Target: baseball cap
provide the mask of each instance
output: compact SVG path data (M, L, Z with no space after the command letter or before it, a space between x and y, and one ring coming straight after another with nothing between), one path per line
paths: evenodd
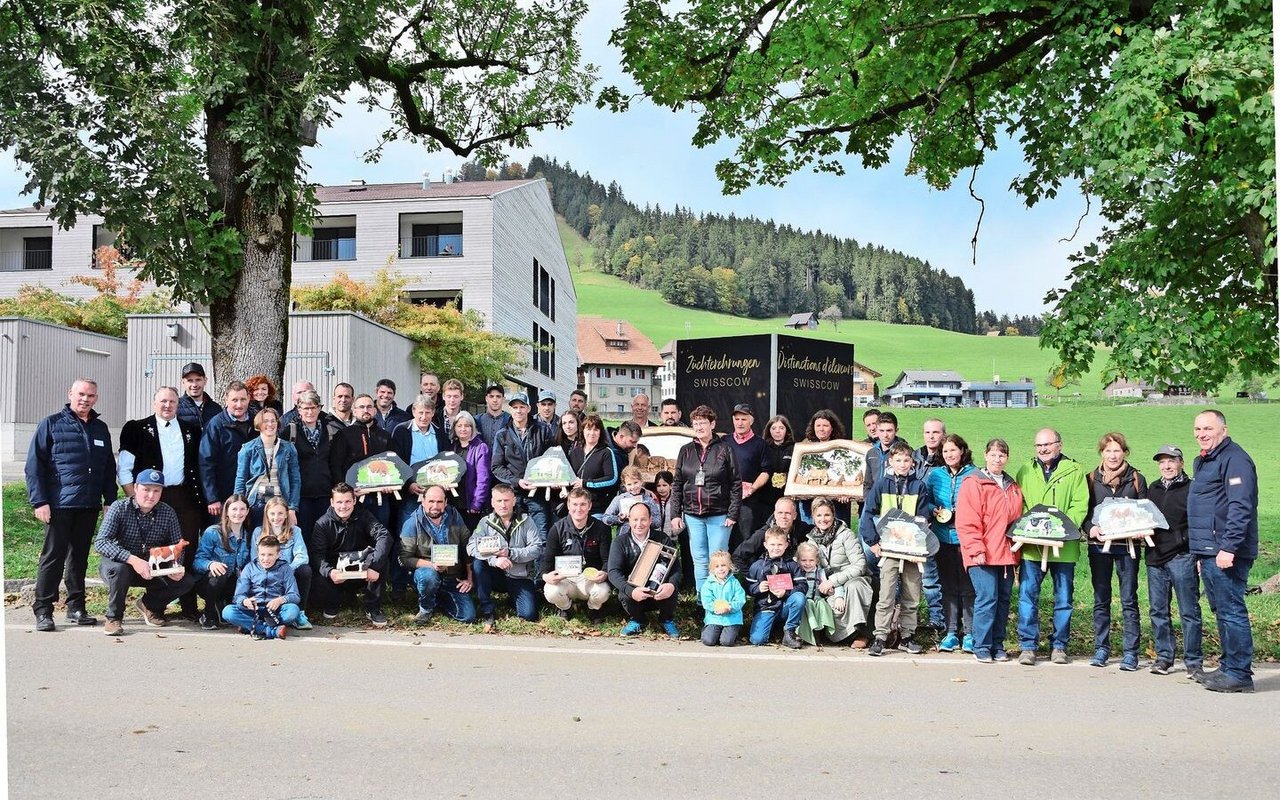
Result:
M206 373L204 368L199 362L190 362L184 366L180 377L185 377L193 373L206 378Z
M1183 459L1183 454L1181 449L1171 444L1165 444L1159 449L1153 457L1153 461L1158 461L1163 456L1170 456L1179 459Z
M135 484L145 486L165 486L164 475L159 470L153 469L147 469L140 472L135 478Z
M734 406L732 413L735 414L745 414L754 417L754 413L751 406L745 403L741 403Z
M550 390L540 390L538 396L538 402L540 403L544 401L556 401L556 396L554 392Z
M493 391L497 391L505 394L505 388L502 384L494 383L488 385L485 389L484 394L486 395Z
M517 403L521 403L527 406L529 403L527 394L520 392L512 395L508 401L508 405L514 405Z

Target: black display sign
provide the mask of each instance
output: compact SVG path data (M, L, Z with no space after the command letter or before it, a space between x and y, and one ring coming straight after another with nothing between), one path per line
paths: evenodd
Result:
M718 431L730 431L729 421L735 404L751 404L755 418L755 430L760 434L767 419L774 414L785 414L793 425L797 439L801 437L809 419L818 410L830 408L848 427L851 423L854 380L854 348L852 344L776 334L753 335L677 341L676 395L685 417L696 407L704 404L716 411Z

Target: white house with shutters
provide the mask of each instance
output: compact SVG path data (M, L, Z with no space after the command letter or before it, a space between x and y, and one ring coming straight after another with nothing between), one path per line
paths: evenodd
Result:
M311 234L295 236L293 274L294 284L323 284L341 270L357 280L366 280L388 264L409 279L405 291L412 301L441 304L454 300L461 309L480 312L491 330L531 341L530 368L510 378L533 389L549 388L564 397L575 388L578 367L576 294L559 235L546 181L541 179L453 183L367 184L359 180L347 185L316 187L318 206ZM23 284L46 285L70 296L92 296L94 289L69 282L75 275L93 275L95 250L116 240L114 234L103 227L101 218L87 217L71 230L60 230L40 208L0 211L0 296L14 296Z

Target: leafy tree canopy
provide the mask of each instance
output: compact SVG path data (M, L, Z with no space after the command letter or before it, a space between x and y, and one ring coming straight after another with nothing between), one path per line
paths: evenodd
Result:
M885 166L897 141L911 142L906 169L942 189L982 163L1004 133L1020 143L1028 170L1010 186L1031 205L1076 181L1107 222L1100 240L1077 253L1069 287L1048 294L1055 308L1041 341L1058 350L1070 375L1086 371L1100 342L1111 347L1107 373L1213 388L1236 369L1247 375L1277 370L1277 275L1271 6L1262 0L1224 0L1212 3L1151 0L817 0L703 0L687 3L628 0L623 24L611 37L645 96L673 110L691 106L699 113L693 144L702 147L726 138L737 140L736 150L715 168L727 192L737 192L754 183L780 184L803 168L842 174L841 157L855 154L868 168ZM609 87L599 102L623 109L631 98Z

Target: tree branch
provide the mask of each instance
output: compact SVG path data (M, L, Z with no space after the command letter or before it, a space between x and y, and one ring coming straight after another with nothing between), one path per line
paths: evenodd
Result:
M780 16L785 6L790 5L791 0L769 0L757 12L754 18L745 25L728 49L722 54L718 52L703 57L691 59L689 63L695 67L703 67L715 61L721 61L722 65L718 79L707 91L689 95L688 101L704 103L723 96L725 88L732 74L734 64L753 33L758 33L761 24L770 13L776 10Z
M981 13L963 14L931 20L917 24L897 26L883 26L882 30L888 35L919 31L957 22L976 21L981 26L992 24L998 24L1016 20L1031 21L1041 19L1048 15L1049 9L1045 7L1036 7L1015 11L1000 11L985 14Z

